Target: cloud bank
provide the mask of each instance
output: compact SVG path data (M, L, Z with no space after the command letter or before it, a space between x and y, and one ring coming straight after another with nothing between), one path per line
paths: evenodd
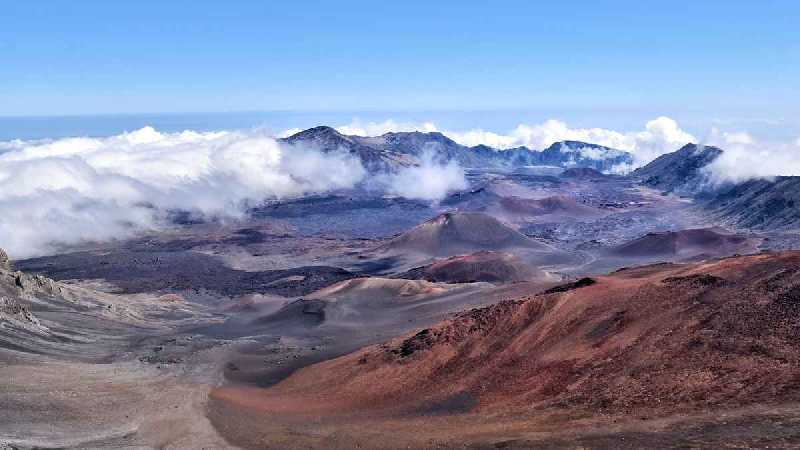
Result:
M46 254L63 245L128 237L143 230L157 229L167 224L171 210L189 211L207 217L241 217L246 208L265 199L280 199L365 185L388 194L429 201L439 201L452 191L468 187L463 171L456 163L437 161L433 152L425 152L419 165L371 178L358 159L344 152L321 153L312 149L282 146L272 137L260 132L199 132L161 133L149 127L107 138L71 138L51 140L0 142L0 246L17 258ZM632 152L639 165L697 139L681 129L673 119L660 117L646 123L641 131L619 131L597 128L572 128L562 121L550 120L535 125L520 125L504 135L482 130L455 131L440 130L431 122L417 124L389 121L378 123L355 123L337 128L345 134L378 135L391 131L439 131L465 145L485 144L504 149L522 145L539 150L561 140L581 140ZM714 182L737 182L756 177L800 174L800 139L787 143L760 142L747 133L712 130L703 142L723 148L726 152L709 167Z
M18 142L3 147L0 163L0 245L16 258L47 253L56 245L125 237L142 229L153 229L163 224L168 210L189 210L206 216L223 217L240 216L249 203L271 198L284 198L353 186L364 178L365 171L359 160L344 154L325 154L300 148L282 149L273 138L255 133L212 132L206 133L187 132L166 134L147 127L137 131L107 138L71 138L45 142Z
M202 132L160 133L149 126L139 130L105 138L69 138L50 141L13 141L0 143L0 246L17 258L48 254L63 245L128 237L143 230L151 230L166 226L171 211L187 211L209 218L240 218L248 207L267 199L282 199L335 190L353 188L366 181L383 192L423 200L440 200L452 190L466 187L463 171L456 164L440 164L430 155L422 159L421 165L367 180L367 172L359 159L345 152L324 153L298 146L288 147L261 132Z

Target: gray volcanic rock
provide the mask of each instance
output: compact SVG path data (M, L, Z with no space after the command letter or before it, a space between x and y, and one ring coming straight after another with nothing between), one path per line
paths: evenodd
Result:
M27 306L14 299L6 297L0 297L0 321L5 320L17 320L40 328L41 325L37 317L31 312Z
M3 270L10 270L11 268L11 263L10 259L7 254L3 249L0 249L0 269Z
M702 170L724 152L720 148L709 146L699 146L695 144L688 144L677 151L660 156L646 165L634 171L633 175L641 179L644 184L664 191L685 195L695 195L710 190L708 182L708 175Z

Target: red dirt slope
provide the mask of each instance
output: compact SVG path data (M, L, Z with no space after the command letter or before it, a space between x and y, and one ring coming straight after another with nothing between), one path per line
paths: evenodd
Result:
M234 388L217 391L216 397L274 414L294 413L328 417L349 412L418 414L469 412L490 418L495 413L581 410L624 414L632 410L660 413L757 404L774 404L800 401L800 252L737 257L700 264L663 264L621 271L564 289L465 312L436 326L396 340L306 368L271 389L245 390L243 396Z

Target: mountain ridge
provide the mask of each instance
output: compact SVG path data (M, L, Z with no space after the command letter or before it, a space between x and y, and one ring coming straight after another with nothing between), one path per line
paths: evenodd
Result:
M635 170L631 176L638 178L644 185L666 192L694 198L714 218L733 227L756 230L794 230L800 228L800 176L779 176L768 178L758 177L739 182L713 183L710 178L711 172L707 168L723 154L724 150L716 147L688 144L679 150L662 155L646 165Z
M390 171L417 164L425 153L430 154L438 161L454 161L466 168L512 168L526 166L586 167L603 172L616 172L624 170L634 163L630 153L601 145L569 140L557 142L542 150L536 150L523 146L506 149L500 149L485 145L467 146L458 143L440 132L390 132L377 136L359 136L343 134L331 127L322 125L304 130L287 137L281 138L280 142L290 145L307 145L325 152L344 151L359 158L369 171Z

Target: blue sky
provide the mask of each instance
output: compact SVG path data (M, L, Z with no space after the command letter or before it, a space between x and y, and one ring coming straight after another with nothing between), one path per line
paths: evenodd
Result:
M436 2L186 1L33 1L0 0L0 115L55 115L158 112L261 111L287 110L294 111L526 111L569 119L583 115L630 117L632 121L664 114L680 118L702 117L721 121L795 123L800 116L800 1L610 1L492 2L440 1Z

